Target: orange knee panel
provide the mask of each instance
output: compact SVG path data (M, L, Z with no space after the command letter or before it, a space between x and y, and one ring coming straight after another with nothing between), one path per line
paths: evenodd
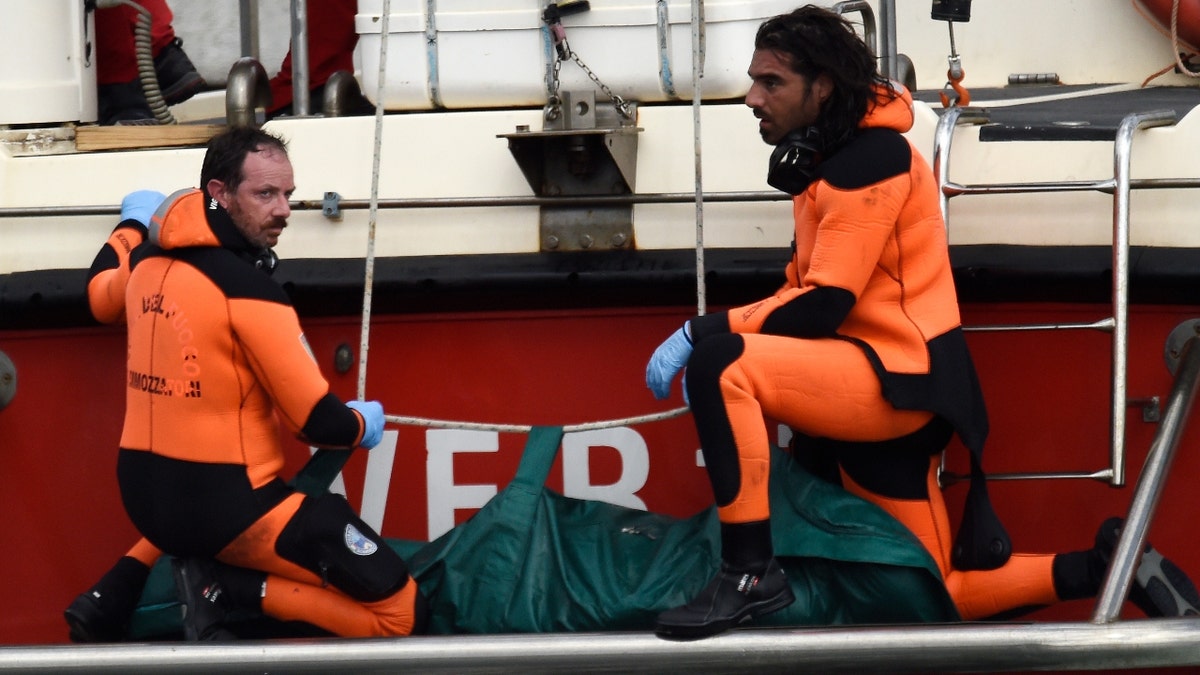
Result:
M217 555L218 559L229 564L265 571L268 575L262 607L265 614L284 621L304 621L344 637L373 637L409 635L413 628L417 583L410 577L402 589L388 598L374 602L360 602L337 590L324 584L318 575L279 556L274 548L280 534L297 512L304 498L303 493L292 494L248 528Z
M303 583L272 575L267 578L266 592L263 598L263 612L269 616L286 621L304 621L342 637L384 637L405 636L411 634L415 621L415 607L418 585L411 577L400 591L381 601L361 603L332 588Z
M1018 608L1047 606L1059 601L1054 588L1052 572L1054 554L1013 554L1006 564L994 570L978 571L953 571L946 577L946 586L963 620L985 619Z
M952 536L948 516L940 490L936 483L937 456L931 458L927 482L929 498L925 500L892 499L873 493L858 485L843 471L842 480L848 491L876 505L894 517L913 533L938 564L947 590L964 620L984 619L1015 609L1050 605L1058 600L1054 587L1052 572L1054 554L1014 554L1006 564L994 570L964 571L953 569L950 563Z

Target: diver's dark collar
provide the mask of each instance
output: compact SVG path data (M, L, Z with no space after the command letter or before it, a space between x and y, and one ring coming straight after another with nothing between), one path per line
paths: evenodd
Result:
M243 259L269 274L273 272L278 263L278 257L271 248L261 248L251 243L236 226L227 210L208 194L206 189L201 188L205 202L205 214L210 227L223 248L229 249Z

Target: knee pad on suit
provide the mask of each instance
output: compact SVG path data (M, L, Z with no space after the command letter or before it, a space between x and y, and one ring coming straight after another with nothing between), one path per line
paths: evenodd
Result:
M277 554L319 575L330 584L356 600L371 602L389 597L402 588L408 579L408 571L403 559L390 548L385 541L359 518L343 497L328 493L316 498L306 498L295 515L282 531L276 545Z

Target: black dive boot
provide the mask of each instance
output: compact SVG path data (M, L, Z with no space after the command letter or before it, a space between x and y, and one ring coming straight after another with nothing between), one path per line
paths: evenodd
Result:
M773 554L769 520L748 523L721 524L722 562L719 572L698 595L686 604L663 612L657 618L656 632L659 637L675 639L695 639L717 634L758 617L781 609L794 602L794 595L784 572Z
M169 105L175 105L187 100L204 89L208 85L182 48L182 40L177 37L169 44L163 48L153 60L155 71L164 101Z
M63 613L69 628L69 637L71 641L79 643L120 641L126 637L130 618L141 595L150 570L137 559L124 555L92 588L78 596Z
M1149 617L1175 617L1200 615L1200 595L1187 574L1147 543L1144 550L1131 587L1129 599ZM1095 549L1103 556L1106 566L1117 544L1123 522L1121 518L1113 517L1105 521L1098 530L1095 541Z
M659 637L678 639L695 639L717 634L760 616L779 610L791 604L795 598L785 574L777 561L773 557L762 570L750 571L738 571L723 562L720 570L700 594L687 604L664 612L657 617L656 633Z
M216 562L208 559L189 558L171 560L177 592L182 605L184 637L186 641L225 641L237 639L235 635L223 626L231 606L231 600L223 585L217 581L215 572Z

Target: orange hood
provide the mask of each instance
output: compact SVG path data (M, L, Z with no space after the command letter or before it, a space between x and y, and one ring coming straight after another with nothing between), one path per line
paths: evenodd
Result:
M890 96L883 86L876 86L876 100L860 123L860 128L887 128L903 133L912 128L914 121L914 115L912 107L912 97L909 91L900 83L892 81L896 94L895 98Z
M214 247L221 246L221 242L211 227L205 214L205 195L200 189L190 188L177 191L169 196L160 206L152 218L149 230L149 240L163 249L174 249L197 246Z

